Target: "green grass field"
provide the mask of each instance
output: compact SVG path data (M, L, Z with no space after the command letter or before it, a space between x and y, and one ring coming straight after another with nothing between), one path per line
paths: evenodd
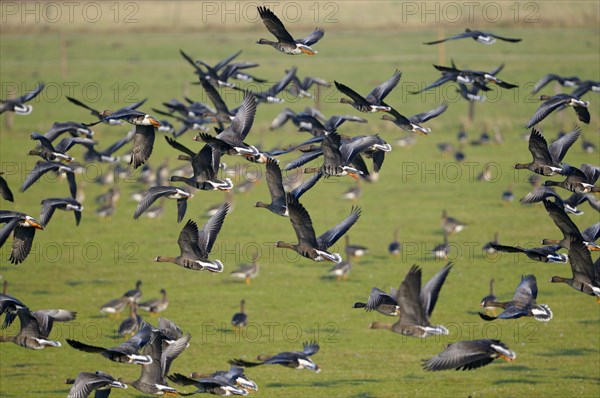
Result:
M233 182L240 183L257 170L259 183L248 193L234 195L234 210L226 219L211 256L225 263L224 274L195 273L173 265L152 262L154 256L178 254L177 237L184 224L175 223L176 203L168 202L162 219L132 219L136 204L128 195L145 187L133 176L119 182L121 198L114 216L103 220L93 215L95 196L109 189L92 181L107 165L90 165L76 178L85 195L83 221L75 228L72 214L56 212L47 229L36 234L33 251L23 265L9 264L10 240L0 251L0 275L9 282L9 292L33 309L62 308L78 311L77 321L55 325L51 337L63 342L63 347L32 352L12 344L0 344L0 397L66 396L69 388L62 382L82 371L104 370L116 377L138 378L138 366L116 364L98 356L75 351L64 342L67 337L106 347L120 344L114 333L120 322L100 316L98 307L133 287L137 279L142 279L143 300L158 296L161 288L167 289L171 305L162 315L192 334L191 346L172 364L171 372L211 371L228 368L227 359L301 349L303 341L316 339L322 348L313 358L324 369L320 374L271 366L248 369L247 374L260 385L256 396L289 397L495 396L596 397L600 394L600 308L593 298L549 281L552 275L570 276L569 265L535 263L519 255L484 256L480 248L499 231L501 243L533 247L542 239L561 236L542 206L521 206L517 200L530 191L529 172L513 170L514 163L530 161L524 126L539 104L527 95L538 78L549 72L599 81L599 3L585 2L483 2L471 22L465 16L455 21L452 7L463 3L429 3L434 12L424 15L423 2L296 2L289 6L289 20L298 6L299 23L283 22L300 37L320 25L327 31L315 57L287 56L253 42L270 34L256 18L255 3L232 3L227 13L223 2L151 2L102 4L99 18L83 4L74 9L72 23L65 5L57 2L61 15L39 3L2 3L3 32L0 38L0 78L3 98L15 87L19 93L32 89L37 81L46 81L47 88L34 102L31 116L0 116L0 168L16 196L14 204L2 200L0 207L38 216L42 198L68 196L66 181L42 180L22 194L17 190L38 159L26 155L34 146L28 135L33 131L45 132L56 121L93 121L93 117L64 99L69 94L103 110L148 98L144 111L184 95L206 102L189 65L179 56L179 49L212 64L242 48L240 59L261 63L254 73L274 83L294 64L299 76L311 75L343 82L364 93L400 69L404 76L387 101L406 116L432 109L444 100L450 104L447 113L427 124L433 131L410 148L395 147L387 156L378 182L363 184L363 195L354 202L341 199L341 194L355 183L348 177L321 181L302 198L318 235L345 218L354 204L362 207L362 217L349 232L352 242L368 246L370 253L355 264L347 282L325 277L331 264L315 263L274 247L275 241L296 239L289 220L254 207L255 201L270 199L261 166L226 156L223 161L243 172ZM469 225L463 232L451 237L453 266L432 317L432 323L447 325L451 335L421 340L368 328L370 321L394 322L394 318L352 309L353 302L365 300L374 285L384 290L398 287L412 264L420 264L426 281L445 264L434 260L429 250L442 241L439 217L443 209ZM511 91L493 88L488 102L477 104L474 122L467 119L467 104L458 98L453 84L416 96L407 93L438 78L432 64L449 65L452 58L462 68L488 71L505 62L500 77L521 87ZM515 363L497 362L475 371L429 373L421 369L421 361L442 351L449 342L487 337L500 339L518 354ZM539 289L538 302L550 305L555 317L547 324L527 318L486 323L477 314L481 298L487 294L489 278L494 277L498 299L510 300L522 274L535 273ZM285 105L298 112L315 101L288 97L286 105L260 104L248 142L268 147L297 143L310 137L289 125L271 132L268 124ZM439 153L437 143L454 143L461 124L473 140L483 131L502 133L505 143L462 147L466 157L461 164ZM469 26L524 40L485 46L468 39L436 46L425 46L421 43L457 33ZM349 135L377 133L392 144L405 133L378 115L367 114L368 124L344 124L338 132ZM548 116L539 126L548 140L579 123L573 110ZM224 199L221 193L199 192L189 203L186 217L204 223L203 211ZM600 102L596 93L589 93L591 124L582 126L584 138L600 147ZM258 250L261 273L249 286L227 275L240 264L249 261ZM323 90L321 108L326 115L358 113L337 101L341 95L333 88ZM159 135L149 164L155 168L167 158L172 169L183 164ZM128 128L97 125L94 133L101 149L123 136ZM232 332L229 320L245 297L250 324L240 335ZM577 141L564 160L573 165L598 162L598 152L587 155ZM390 257L386 249L397 226L405 249L399 257ZM584 204L585 215L572 218L582 230L600 219L597 212ZM490 162L496 167L493 182L477 182L475 176ZM499 198L511 183L517 199L507 207ZM232 108L242 99L240 93L221 92ZM114 396L141 396L134 388L113 392ZM179 141L199 149L188 131ZM542 92L551 94L559 88L549 84ZM17 322L2 334L15 334ZM75 148L73 155L80 159L84 152ZM498 8L502 14L497 20L491 12ZM342 240L332 250L343 252Z

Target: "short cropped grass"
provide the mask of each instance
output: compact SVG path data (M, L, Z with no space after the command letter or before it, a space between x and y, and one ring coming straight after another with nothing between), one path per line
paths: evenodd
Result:
M269 199L262 166L227 156L222 161L242 172L233 181L238 184L259 173L252 191L233 196L234 211L228 215L211 257L224 262L224 274L192 272L171 264L153 263L155 255L178 255L177 237L183 225L175 222L176 203L168 201L162 219L131 219L136 205L129 194L145 188L132 176L118 182L122 195L115 214L106 220L94 216L94 197L109 188L92 182L108 165L88 165L76 181L85 195L83 221L76 228L72 215L57 211L47 229L36 234L34 250L22 265L8 264L10 241L0 251L0 273L9 283L9 291L33 309L62 308L78 311L77 321L56 325L52 334L64 347L31 352L11 344L0 344L0 397L66 396L65 379L83 371L103 370L117 377L137 378L139 367L112 363L97 355L79 352L66 345L65 337L110 347L121 342L114 334L120 321L101 317L98 307L142 281L143 299L155 298L164 287L172 303L164 315L192 334L191 346L174 362L171 372L211 371L228 368L227 359L301 349L302 341L317 340L322 348L313 358L324 370L318 374L272 366L249 369L247 374L260 385L256 396L388 397L397 396L554 396L598 396L600 392L600 310L594 299L564 286L548 283L552 275L570 276L569 265L535 263L517 255L484 256L480 248L498 232L502 243L531 247L560 234L542 206L520 206L518 199L531 190L528 172L513 170L514 162L529 162L524 125L539 105L528 95L535 80L549 72L599 80L598 4L580 1L587 13L569 3L537 3L539 23L528 24L510 17L509 3L500 2L504 15L497 24L478 18L471 24L410 20L404 30L400 2L318 3L322 13L338 6L337 23L323 24L323 18L288 25L298 36L321 24L328 30L315 57L289 57L253 43L267 33L262 24L228 20L221 24L211 15L203 29L202 13L190 22L197 8L186 2L173 2L168 8L156 2L127 3L140 8L138 24L113 24L104 19L97 24L18 24L11 18L0 40L2 96L15 87L20 93L45 80L48 89L33 102L34 112L27 117L1 115L0 168L15 194L15 204L2 201L0 207L37 215L42 198L68 196L66 181L47 178L20 194L18 188L37 160L25 154L35 145L28 137L32 131L45 132L54 121L92 121L94 117L68 103L63 96L72 94L103 111L148 97L144 111L183 95L206 101L189 66L178 54L179 48L211 64L242 48L240 59L261 63L251 72L274 83L290 66L297 66L299 76L312 75L339 81L365 93L399 69L403 80L387 101L406 116L449 102L447 113L428 123L433 132L408 149L397 146L387 156L377 183L362 183L363 195L354 202L341 199L341 194L355 183L347 177L323 180L302 198L318 235L345 218L354 204L362 208L362 216L349 233L352 242L369 247L369 254L355 263L347 282L326 277L330 264L316 263L274 247L275 241L296 239L289 220L254 207L255 201ZM431 321L448 326L450 336L421 340L367 328L371 321L394 322L394 318L352 309L353 302L366 300L372 287L397 288L413 263L422 266L425 281L444 265L429 253L441 241L440 216L443 209L469 225L463 232L450 238L452 268ZM489 70L504 63L500 77L521 87L511 91L493 88L486 103L477 104L474 121L467 119L467 104L458 98L453 84L415 97L407 93L439 77L431 64L449 65L452 58L462 68ZM518 354L515 363L498 362L471 372L428 373L421 369L421 361L438 353L450 342L487 337L500 339ZM510 300L522 274L535 273L539 289L538 302L550 305L555 317L546 324L527 318L484 323L477 314L481 298L487 294L489 278L496 279L496 295L502 300ZM283 105L260 105L248 142L267 148L299 142L310 137L289 125L271 132L268 124L285 105L298 112L315 102L288 97ZM585 154L580 142L587 139L600 148L600 102L596 93L588 93L592 120L565 159L570 164L598 163L598 153ZM504 36L524 38L522 43L484 46L467 39L429 47L420 43L462 31L467 26L480 26ZM345 124L338 130L342 135L379 134L393 145L405 132L369 113L368 124ZM574 111L552 114L540 125L549 142L578 123ZM204 223L203 211L225 199L221 193L200 192L190 200L186 217ZM227 275L240 264L248 262L258 252L261 274L249 286ZM166 160L172 170L182 164L159 133L149 165L155 168ZM337 102L341 95L331 88L322 90L320 108L326 115L358 113ZM462 124L472 141L484 131L503 135L503 144L460 145L455 138ZM95 130L100 149L120 138L130 128L98 125ZM230 320L244 297L250 324L241 334L231 331ZM441 142L449 142L467 155L462 164L436 149ZM584 204L585 215L572 218L582 229L598 221L598 213ZM386 253L396 227L404 250L397 258ZM493 167L493 181L481 182L475 178L489 162ZM499 197L511 185L517 200L507 206ZM241 101L241 94L222 91L231 107ZM199 150L189 131L178 141ZM141 396L135 389L113 392L114 396ZM18 322L2 333L16 334ZM343 239L332 249L343 253ZM552 83L543 92L560 91ZM522 18L529 9L519 3ZM311 4L300 2L306 13ZM142 312L145 321L157 322ZM292 156L280 159L283 166Z

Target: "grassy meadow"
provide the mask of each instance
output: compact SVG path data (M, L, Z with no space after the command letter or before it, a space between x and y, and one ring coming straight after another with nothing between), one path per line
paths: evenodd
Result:
M242 48L239 59L260 63L251 73L275 83L290 66L297 66L299 78L309 75L342 82L365 94L400 68L403 80L385 101L407 117L448 102L447 113L425 124L433 131L408 148L394 145L406 133L376 114L362 114L368 124L346 123L337 130L345 135L379 134L392 146L376 183L362 183L362 195L355 201L343 200L342 193L355 185L351 178L333 178L321 181L301 199L319 235L342 220L354 205L362 207L362 216L349 232L352 242L369 247L369 253L354 264L347 282L327 277L331 263L315 263L273 246L279 240L294 242L295 236L289 220L254 207L255 202L270 200L263 167L231 156L222 160L238 171L234 184L257 180L250 192L233 194L234 210L227 217L211 256L226 265L222 275L189 271L175 265L154 263L154 256L178 256L177 238L185 222L176 224L176 204L168 200L163 218L132 220L136 204L129 195L146 187L136 181L140 170L117 182L122 195L112 218L95 217L95 197L109 189L92 181L109 167L105 164L88 164L76 182L85 195L82 223L76 228L72 214L57 211L45 231L38 231L30 257L19 266L8 263L11 239L0 249L0 275L9 282L8 291L33 309L62 308L77 311L76 321L55 325L51 336L64 344L61 348L30 351L12 344L0 344L0 397L67 396L64 380L82 371L102 370L120 378L137 379L140 367L115 363L68 347L65 337L108 347L121 343L115 333L120 321L100 316L99 307L142 281L143 301L157 296L165 287L171 303L164 315L192 334L191 346L174 362L170 372L211 371L228 368L227 359L302 349L302 341L317 339L322 349L313 357L323 370L320 374L270 366L249 369L246 374L260 385L256 396L275 397L449 397L570 396L593 397L600 395L600 307L593 298L549 281L552 275L571 276L569 264L539 264L517 255L484 256L480 247L498 233L502 244L535 247L544 238L561 237L542 205L522 206L517 201L531 190L528 171L513 170L514 163L531 161L523 127L540 104L528 95L536 80L549 72L599 81L599 6L597 2L481 2L470 20L461 2L300 2L288 3L284 19L284 3L270 3L294 36L303 36L319 25L327 31L323 40L314 46L319 55L290 57L253 42L270 35L256 16L254 3L194 2L140 2L100 3L100 14L80 2L71 15L60 1L55 12L41 3L3 2L0 44L1 96L33 89L37 80L46 82L46 90L33 101L32 115L0 115L0 169L15 194L15 204L0 199L0 208L21 211L36 217L43 198L68 196L67 182L46 177L23 193L17 190L38 159L25 154L36 145L28 138L32 131L46 132L55 121L93 122L94 117L65 100L69 94L99 109L115 109L147 97L146 112L172 98L208 101L178 49L212 64ZM443 209L469 226L450 238L452 269L430 321L448 326L451 335L421 340L367 327L372 321L395 322L394 318L351 308L355 301L365 301L373 286L386 290L398 287L413 263L422 266L424 283L444 265L429 253L443 239L439 219ZM416 96L407 93L440 77L431 64L449 65L453 58L459 68L488 71L504 63L500 78L520 86L513 90L492 89L487 102L477 104L473 122L453 83ZM424 372L420 362L437 354L449 343L476 338L498 338L518 354L515 362L498 361L471 372ZM476 313L493 276L499 300L510 300L522 275L532 273L538 278L538 302L550 305L555 317L547 324L528 318L484 323ZM298 112L316 101L285 95L286 104L260 104L248 142L266 148L295 144L311 137L288 124L275 131L268 130L271 120L286 106ZM598 151L586 154L580 142L584 139L600 148L600 101L597 93L587 93L592 121L564 159L568 164L598 163ZM461 32L466 26L524 40L487 46L466 39L428 47L421 43ZM539 126L548 141L579 123L572 109L550 115ZM187 216L203 224L205 210L225 199L220 192L198 192L188 203ZM149 163L154 169L166 160L171 170L184 164L158 133ZM341 95L333 87L322 89L319 107L327 115L359 113L338 101ZM248 286L228 276L238 265L249 262L257 251L261 274ZM102 149L121 138L130 127L97 125L94 136ZM459 145L456 136L462 124L471 142L484 131L503 135L503 144ZM244 297L250 324L243 332L234 333L229 322ZM600 220L597 212L585 204L584 215L572 217L581 230ZM437 149L439 143L451 143L467 156L460 163ZM404 250L397 258L386 253L396 227ZM231 108L241 102L241 93L223 90L222 95ZM480 182L475 178L489 162L493 167L492 182ZM200 147L189 131L177 140L194 149ZM132 388L112 392L115 397L136 397L142 394ZM511 186L516 200L504 205L500 195ZM549 95L567 89L551 84L541 91ZM17 321L1 334L13 335L18 329ZM141 311L142 318L156 325L156 319ZM331 250L343 253L343 238ZM84 152L76 147L71 153L79 160ZM280 158L282 166L296 154ZM116 154L128 152L130 143Z

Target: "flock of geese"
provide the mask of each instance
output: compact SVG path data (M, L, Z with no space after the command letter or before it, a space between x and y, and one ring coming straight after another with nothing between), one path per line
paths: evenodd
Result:
M317 236L310 214L299 199L322 178L348 176L358 181L375 181L391 146L377 135L344 136L335 131L343 122L366 123L366 119L351 114L326 118L310 108L300 114L286 108L272 123L274 129L289 121L313 137L289 148L264 151L248 142L258 104L283 102L277 95L286 89L300 97L309 95L311 85L328 85L323 79L309 77L299 80L296 67L288 69L282 79L263 93L242 90L228 79L262 81L247 71L257 64L233 61L239 52L213 66L180 52L191 65L213 106L187 99L188 104L173 100L164 104L167 110L154 110L182 123L177 131L169 122L138 110L144 101L110 112L96 110L74 98L67 98L72 104L87 109L98 120L88 123L55 123L46 134L32 133L30 138L38 145L28 153L41 158L22 183L19 192L24 192L49 171L66 177L70 197L43 199L39 220L18 211L0 210L0 247L13 235L9 261L15 265L27 260L37 230L45 230L56 209L74 212L76 225L80 224L83 207L79 200L76 173L81 166L67 152L77 144L85 148L84 162L117 162L114 152L131 142L130 154L124 157L134 169L145 166L153 151L157 130L172 133L164 136L167 144L180 153L178 158L189 164L171 178L158 171L150 188L139 194L139 204L132 218L154 214L156 202L171 199L177 202L177 223L184 223L177 241L180 253L176 256L157 256L155 262L170 262L193 271L223 272L225 267L221 260L211 258L211 251L232 205L227 201L214 210L201 228L192 218L185 222L187 203L197 190L228 192L235 188L230 177L221 178L224 156L238 156L263 165L271 200L255 204L280 217L288 217L298 240L293 243L278 241L276 247L293 251L310 260L334 262L331 274L343 279L351 268L350 260L366 253L366 248L351 244L346 234L346 262L339 253L328 251L361 218L362 208L354 206L344 220ZM129 306L131 315L120 325L119 333L128 339L116 347L98 347L67 338L67 343L76 350L99 354L110 361L140 365L141 372L138 380L117 379L101 371L81 373L66 382L73 385L68 397L84 398L96 390L96 397L107 397L111 389L134 388L145 394L168 395L206 393L221 395L246 395L259 387L244 374L244 369L271 364L320 372L320 368L311 357L319 352L318 342L305 342L302 350L259 356L256 362L232 358L230 369L209 374L169 374L170 365L189 346L191 337L170 320L159 318L157 327L140 319L138 308L157 315L168 307L167 292L162 288L160 298L140 303L140 280L135 288L101 306L102 314L117 314ZM589 102L580 98L589 91L600 91L600 83L551 74L543 77L534 88L535 94L551 81L576 89L572 93L539 97L544 101L525 126L532 128L529 141L532 162L514 166L545 177L561 175L564 181L547 180L523 199L522 203L541 202L564 237L557 240L545 239L542 247L533 249L502 245L496 239L483 248L488 251L519 252L538 262L570 262L572 276L551 278L600 301L600 260L593 263L590 251L600 249L596 242L600 234L600 222L581 232L568 214L582 214L576 207L587 200L597 209L599 167L588 163L577 167L563 162L568 150L582 133L579 127L549 145L535 126L553 112L568 106L573 107L581 123L590 124ZM443 284L454 266L449 262L423 286L421 267L413 265L397 290L387 293L373 286L367 301L354 303L354 307L398 318L395 323L372 322L369 327L420 338L449 334L447 327L429 323ZM21 326L17 335L1 338L31 350L62 345L49 338L54 322L73 321L77 313L62 309L34 310L4 291L0 298L0 314L5 314L3 329L19 318ZM448 104L408 118L384 101L402 78L399 70L365 96L339 81L333 84L343 96L340 101L363 113L383 112L383 118L404 130L426 136L432 131L422 124L444 113ZM474 369L488 364L497 358L514 360L517 354L497 339L460 340L422 364L425 370ZM554 316L548 304L537 304L538 287L535 275L523 275L510 302L498 302L493 292L482 300L480 317L485 321L530 317L547 323ZM509 90L518 86L497 78L502 66L491 72L458 69L453 61L451 66L434 65L442 77L419 92L454 81L467 101L479 101L492 83ZM256 43L270 46L285 54L317 55L312 47L325 36L320 27L302 39L294 39L276 15L266 7L257 7L261 20L277 41L261 39ZM322 158L321 166L303 168L313 176L294 187L285 183L277 156L296 151L300 156L285 167L285 171L303 167L307 162ZM134 129L117 142L100 151L90 127L100 123L118 126L127 121ZM33 106L26 104L44 89L43 83L34 90L18 98L3 100L0 112L31 113ZM521 40L468 29L463 33L425 44L429 45L468 37L487 45L499 40L514 43ZM444 212L441 225L446 241L433 251L440 258L448 258L448 236L459 233L466 225ZM220 86L245 92L239 108L229 109L217 91ZM95 212L100 216L110 215L121 192L115 186L103 196L104 206ZM231 273L249 283L260 272L256 257L253 262ZM188 130L198 131L194 140L204 144L197 153L175 139ZM244 299L231 322L236 329L247 325ZM0 194L5 201L14 201L10 184L0 175ZM398 255L402 249L396 229L389 253ZM563 200L553 187L573 192L573 198ZM185 393L168 385L168 381L196 389ZM216 124L216 135L208 134L206 124ZM186 188L168 185L168 181L182 183ZM497 307L504 311L496 316Z

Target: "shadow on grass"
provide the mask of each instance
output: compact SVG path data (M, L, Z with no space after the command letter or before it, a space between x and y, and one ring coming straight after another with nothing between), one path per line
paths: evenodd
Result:
M526 371L530 371L533 369L529 367L522 365L512 365L508 366L499 367L498 370L499 371L513 371L517 372Z
M531 380L531 378L524 378L520 379L511 379L497 380L491 383L496 385L513 384L539 384L539 382L537 381Z
M109 280L98 279L94 279L94 280L87 281L77 280L69 280L65 282L65 284L72 287L89 284L92 285L104 285L114 283Z
M591 352L590 349L552 349L554 350L544 353L540 353L539 355L548 357L561 356L581 356L587 354Z
M311 387L331 387L339 385L361 385L367 383L378 383L382 381L379 379L347 379L343 380L318 381L311 384ZM301 387L306 384L300 383L293 384L291 383L271 383L266 386L269 387L277 388L294 387Z
M566 379L568 379L582 381L589 381L594 382L594 381L598 384L600 384L600 377L579 376L564 376L561 378Z

